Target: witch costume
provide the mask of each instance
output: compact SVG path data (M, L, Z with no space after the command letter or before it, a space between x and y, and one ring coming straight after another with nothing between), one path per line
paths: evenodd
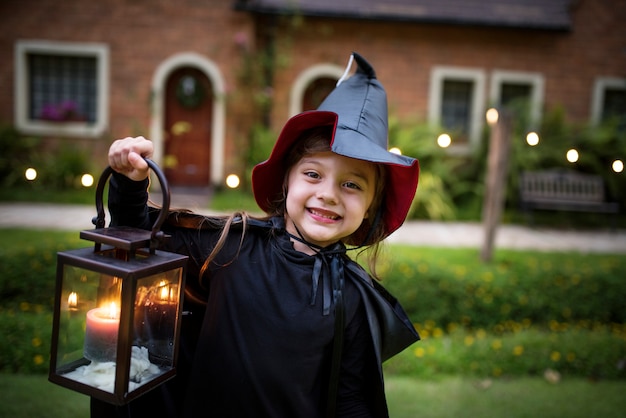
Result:
M419 336L399 304L356 263L347 256L345 244L339 242L319 250L313 256L294 250L293 237L286 230L283 218L249 219L245 225L245 239L241 240L243 223L232 226L225 244L199 282L200 269L220 237L219 222L195 215L174 212L161 229L172 237L165 244L165 250L190 255L186 286L177 377L124 406L118 407L92 399L92 417L334 417L388 417L383 385L382 362L418 340ZM400 226L407 214L416 189L419 170L417 160L387 152L387 106L385 93L370 65L360 55L352 54L358 65L356 74L339 84L317 110L296 115L286 123L268 160L254 167L252 176L255 199L262 209L268 211L272 201L282 193L282 180L285 175L285 157L302 133L311 128L325 126L333 127L332 151L348 157L384 164L388 172L384 203L372 223L382 222L386 237ZM150 229L157 211L147 207L147 181L135 182L115 172L110 180L109 205L113 223ZM361 243L349 243L356 246L372 244L368 231L374 227L367 222Z

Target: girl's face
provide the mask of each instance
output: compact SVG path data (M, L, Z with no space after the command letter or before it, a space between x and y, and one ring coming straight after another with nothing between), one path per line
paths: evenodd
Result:
M360 160L349 158L327 151L307 155L294 165L288 173L285 222L287 231L293 235L299 236L296 226L304 239L310 243L323 247L330 245L350 235L356 231L367 216L368 210L374 198L376 183L376 168L374 164ZM313 252L309 247L296 241L294 245L297 250L310 254Z

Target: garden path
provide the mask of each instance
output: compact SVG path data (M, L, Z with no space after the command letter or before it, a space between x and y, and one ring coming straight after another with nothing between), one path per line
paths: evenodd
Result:
M606 229L597 230L551 229L508 224L500 226L496 231L495 248L526 249L545 251L566 251L610 253L626 253L626 229L620 229L613 231ZM95 206L86 205L76 205L0 202L0 228L17 227L43 229L80 230L93 228L91 220L96 214ZM388 242L437 247L458 247L481 248L484 237L484 229L480 223L450 222L409 221L388 238ZM191 196L172 194L171 207L184 207L206 215L216 214L199 208L203 205Z

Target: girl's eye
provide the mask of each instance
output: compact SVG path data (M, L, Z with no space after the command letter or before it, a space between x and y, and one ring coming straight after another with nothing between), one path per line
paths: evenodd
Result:
M308 171L304 172L304 175L308 177L313 179L317 179L320 178L319 174L315 172L311 171Z
M348 188L357 190L361 190L361 187L357 184L353 182L347 182L343 184L345 185L344 186Z

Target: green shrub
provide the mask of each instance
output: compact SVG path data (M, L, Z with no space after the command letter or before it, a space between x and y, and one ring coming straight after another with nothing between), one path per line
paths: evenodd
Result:
M612 171L612 162L616 159L626 160L626 132L618 120L607 121L599 125L568 123L562 108L556 107L545 114L540 126L535 128L541 139L537 146L529 146L526 142L526 136L531 126L523 101L511 105L514 115L511 136L511 148L506 186L506 207L515 214L519 207L518 191L519 175L523 170L540 170L559 168L600 175L605 181L609 200L617 201L626 208L626 176ZM490 130L486 126L479 144L468 154L453 153L440 148L436 143L438 135L444 132L443 128L420 122L400 122L391 117L389 137L391 146L398 146L403 153L419 159L421 168L421 178L410 217L417 219L449 219L480 220L489 147ZM574 164L567 161L565 156L570 147L579 150L580 160ZM571 218L578 224L585 224L589 219L575 215ZM551 224L555 216L546 219Z
M502 250L496 251L493 263L485 264L480 261L477 250L420 248L394 245L393 260L379 268L379 272L384 279L384 285L394 294L401 295L408 314L416 322L432 321L444 327L450 324L458 324L466 327L496 330L509 321L520 322L529 321L533 324L547 326L551 321L566 322L590 321L604 323L626 323L626 313L623 301L626 294L626 258L620 255L578 254L571 256L565 254Z
M491 264L480 263L477 250L428 248L393 245L393 260L380 265L379 273L385 278L383 285L399 298L423 339L387 363L385 367L391 372L426 377L448 374L479 376L537 375L550 368L566 375L600 378L626 378L626 319L623 302L626 291L626 259L621 255L548 253L498 250ZM89 242L80 240L77 232L69 232L4 229L0 235L0 264L3 268L0 286L0 372L46 373L48 361L56 269L56 252L70 248L91 246Z
M431 323L417 324L423 339L387 362L384 367L390 373L428 378L451 374L471 376L492 377L539 375L546 373L557 372L563 376L574 376L598 379L626 379L626 326L622 325L606 326L597 324L589 328L576 327L560 330L544 330L528 325L516 324L516 330L500 334L490 333L482 329L471 331L458 328L449 333Z
M31 137L25 137L20 135L12 126L0 125L0 186L6 187L10 187L15 185L22 181L26 169L32 166L34 160L38 158L37 150L40 143L39 139Z
M54 149L42 151L42 138L25 136L18 133L14 128L7 126L0 126L0 185L4 188L2 196L19 195L27 195L31 197L27 200L42 201L37 195L42 192L47 196L56 191L75 190L83 189L80 181L83 174L93 173L93 165L90 160L89 154L72 144L66 144ZM27 181L24 176L26 169L31 167L37 170L37 176L35 180Z
M3 337L2 343L0 343L0 371L16 373L47 373L48 369L52 326L52 310L50 306L34 305L23 301L21 307L17 310L0 308L0 332Z

